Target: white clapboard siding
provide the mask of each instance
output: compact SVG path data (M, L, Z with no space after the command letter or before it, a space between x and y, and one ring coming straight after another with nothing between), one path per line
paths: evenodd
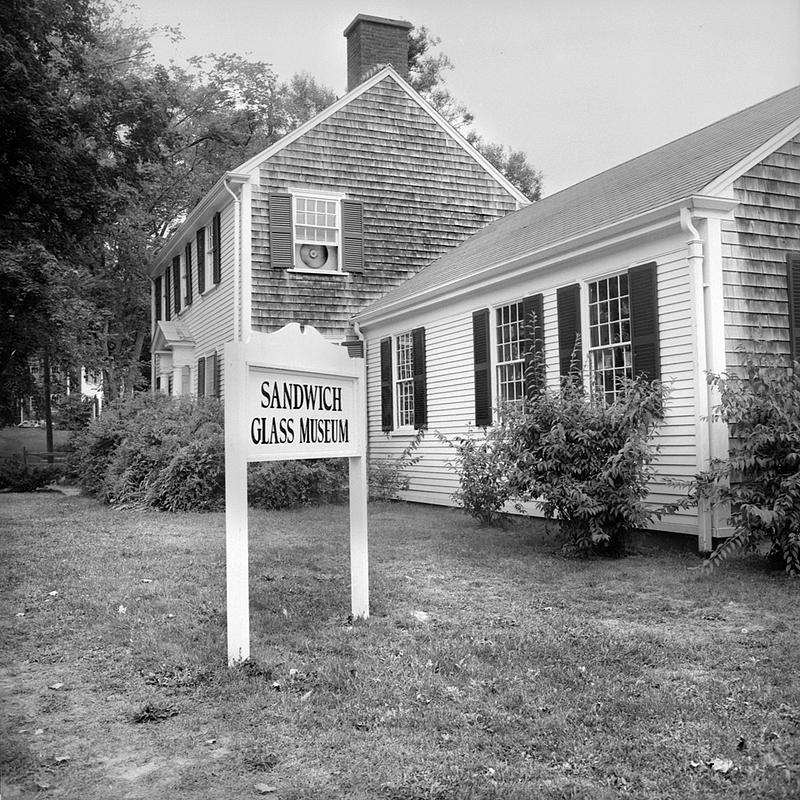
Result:
M474 398L472 320L471 310L462 310L447 316L417 320L415 324L424 324L426 332L428 429L416 453L421 460L405 472L410 482L409 489L400 496L405 500L453 506L452 494L458 489L458 478L452 466L455 451L440 439L468 434L481 435L474 428ZM671 483L688 481L697 471L695 440L697 423L695 402L694 367L695 362L689 270L685 254L665 256L658 264L659 322L661 326L661 352L663 377L671 387L664 424L660 428L657 439L660 451L657 461L658 476L651 486L650 502L657 507L673 500L686 491ZM369 450L370 459L397 458L414 437L414 433L381 433L380 396L380 337L368 340L367 357L370 437ZM557 284L543 288L533 287L519 295L541 291L543 296L546 366L549 386L557 386L559 381L556 296ZM696 533L696 515L693 508L666 517L653 527L687 533Z
M221 282L215 286L209 278L206 283L206 291L202 296L198 292L196 239L192 237L192 281L193 303L188 308L184 306L178 316L179 321L189 329L195 344L195 358L191 368L191 392L195 393L197 384L197 359L216 352L219 375L220 397L224 391L223 347L225 342L232 341L234 334L234 308L233 297L235 245L234 238L234 206L232 202L221 210ZM201 224L207 228L206 236L211 236L211 216Z

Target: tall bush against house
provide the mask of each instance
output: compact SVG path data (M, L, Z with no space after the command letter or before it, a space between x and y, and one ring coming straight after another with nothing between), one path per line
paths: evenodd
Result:
M764 542L770 543L770 556L779 559L789 574L800 574L800 363L758 365L750 359L742 375L710 375L708 381L720 391L721 402L715 416L728 424L731 441L729 459L713 462L709 470L699 475L694 490L696 495L709 498L712 503L729 505L733 534L713 552L707 563L714 566L735 550L753 548Z
M652 466L657 450L652 436L663 417L665 390L661 383L642 380L626 381L621 387L615 402L607 403L588 394L574 373L560 390L541 389L521 407L503 409L495 426L487 430L483 440L471 437L454 440L461 485L455 496L467 512L486 524L501 519L503 505L509 501L519 507L524 501L537 505L546 517L556 520L566 545L581 555L596 552L619 553L628 533L647 524L661 512L647 504L648 484L654 473Z
M566 544L582 554L598 551L617 553L621 551L630 532L646 525L661 512L647 503L650 482L654 474L652 464L657 453L653 435L663 418L665 390L661 382L639 379L621 382L615 402L608 403L587 393L578 380L568 380L560 391L544 390L531 400L514 422L515 430L507 437L515 449L511 481L517 499L536 503L547 518L556 518Z

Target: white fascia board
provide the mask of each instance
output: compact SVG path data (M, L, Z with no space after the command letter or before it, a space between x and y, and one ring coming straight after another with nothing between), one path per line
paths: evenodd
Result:
M477 272L427 289L371 312L369 308L353 316L363 330L376 323L388 321L395 317L445 302L454 297L481 291L500 282L513 279L517 273L543 272L557 266L567 258L587 258L598 251L658 232L680 222L680 209L701 199L691 196L643 213L528 252L507 261L493 263ZM702 198L707 202L713 198Z
M781 131L769 139L741 160L701 189L699 194L721 197L726 196L732 196L733 183L778 148L800 133L800 116Z
M214 210L218 210L231 201L230 193L225 189L226 185L241 186L251 180L251 174L243 174L238 171L231 171L224 174L189 213L184 221L161 248L151 265L147 270L147 274L151 277L155 276L161 271L164 264L169 262L173 256L179 253L184 243L187 232L192 231L198 220Z
M241 173L251 172L264 162L304 135L386 78L391 77L404 92L448 134L454 141L515 198L519 207L530 204L530 200L512 184L487 160L448 122L390 66L386 66L361 84L314 117L238 167L235 171Z

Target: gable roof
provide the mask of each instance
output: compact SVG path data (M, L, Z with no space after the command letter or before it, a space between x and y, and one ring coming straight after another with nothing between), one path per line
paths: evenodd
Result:
M356 315L357 319L428 294L445 285L466 280L494 266L527 256L570 239L625 221L720 187L719 177L735 178L737 166L743 172L752 165L749 157L769 143L777 147L800 130L800 87L799 85L649 152L607 170L491 223Z
M388 64L311 119L241 165L234 171L238 173L250 172L255 169L263 162L282 150L369 90L387 78L392 80L442 128L448 135L521 204L529 204L529 199L518 189L471 144Z
M318 114L233 170L226 172L189 213L184 221L165 242L153 258L147 271L150 276L158 275L163 265L182 247L181 242L213 204L227 201L228 193L225 188L229 180L234 183L241 183L257 172L260 165L277 154L382 81L388 79L393 80L413 102L417 104L437 125L507 192L513 197L519 206L527 205L531 201L518 189L446 120L390 66L385 66Z

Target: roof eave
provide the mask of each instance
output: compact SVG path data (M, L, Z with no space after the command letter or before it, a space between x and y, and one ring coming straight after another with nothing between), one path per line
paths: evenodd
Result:
M373 310L365 309L352 317L362 328L388 321L397 316L420 310L452 296L470 291L475 287L479 288L490 282L494 283L523 268L539 270L557 263L579 251L588 251L613 244L634 234L679 224L681 208L689 207L694 216L728 218L737 201L726 198L691 195L657 208L532 250L503 262L494 262L474 273L426 289Z
M703 195L717 196L728 194L732 189L732 184L775 150L800 133L800 116L782 130L773 136L723 173L710 182L700 190Z
M184 221L170 237L158 252L146 273L152 278L162 270L164 264L177 254L183 245L186 233L195 227L199 219L205 216L211 211L217 209L223 205L220 200L227 202L231 197L226 188L227 185L241 186L251 180L251 175L242 173L238 171L231 171L225 173L189 213Z

